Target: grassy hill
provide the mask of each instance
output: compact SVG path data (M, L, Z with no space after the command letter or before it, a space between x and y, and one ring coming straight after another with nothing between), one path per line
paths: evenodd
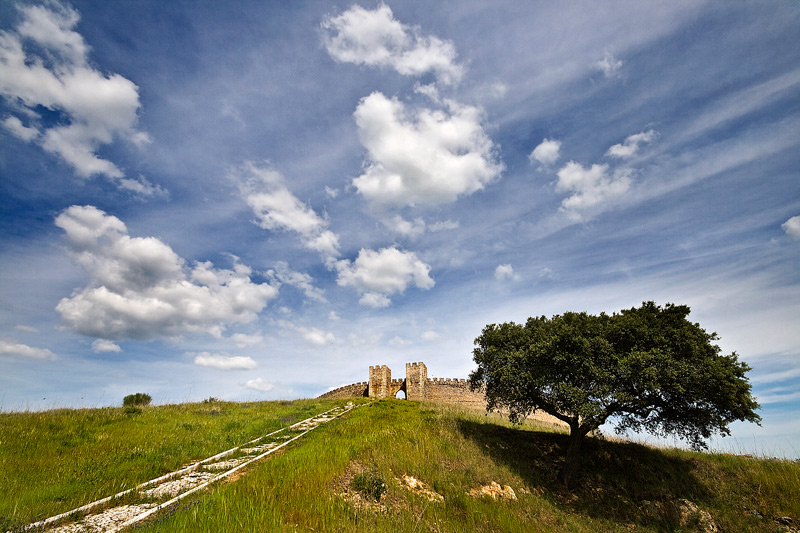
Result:
M709 518L722 531L784 531L800 529L800 463L659 449L595 438L588 441L578 487L570 493L555 480L567 439L550 428L528 425L513 428L499 418L438 405L392 400L368 403L303 437L283 452L257 465L235 481L222 483L145 524L145 531L631 531L691 531L707 529ZM218 402L144 408L140 414L122 408L36 413L0 414L0 528L4 529L63 511L130 486L331 407L337 402L307 401L242 404ZM468 492L494 483L514 489L516 500L472 496ZM410 489L402 476L411 476L425 486Z

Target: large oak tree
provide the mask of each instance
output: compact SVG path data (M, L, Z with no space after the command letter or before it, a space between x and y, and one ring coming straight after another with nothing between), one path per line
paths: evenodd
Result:
M760 407L752 396L746 373L751 369L733 353L724 356L715 342L719 338L687 319L689 306L668 304L663 307L646 301L641 306L610 315L569 312L551 317L529 318L524 326L513 322L487 325L475 341L474 360L479 367L469 376L473 390L485 388L487 409L507 412L512 422L518 422L539 409L569 424L570 436L561 480L572 485L579 464L580 448L584 437L608 421L613 422L618 432L643 430L658 436L674 435L689 442L693 448L707 448L705 440L715 433L729 435L729 423L739 420L760 423L760 418L754 411Z

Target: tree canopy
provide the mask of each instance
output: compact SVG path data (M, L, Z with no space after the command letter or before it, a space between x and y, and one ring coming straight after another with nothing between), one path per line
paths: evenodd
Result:
M641 306L610 315L569 312L551 317L532 317L523 325L512 322L487 325L475 341L474 360L479 367L469 376L473 390L485 387L487 410L505 410L513 422L518 422L537 410L544 411L570 425L570 442L562 478L568 484L577 470L580 446L584 436L611 420L618 432L643 430L658 436L673 435L685 440L694 448L707 447L705 440L715 433L730 435L729 424L736 420L761 422L755 411L760 407L752 396L746 374L751 368L735 354L721 355L716 333L710 333L687 319L690 309L684 305L667 304L663 307L645 301Z

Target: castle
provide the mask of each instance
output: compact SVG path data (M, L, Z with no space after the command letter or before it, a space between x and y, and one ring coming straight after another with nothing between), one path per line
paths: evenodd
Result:
M486 404L483 391L471 391L469 385L465 379L428 378L426 365L422 362L406 363L406 374L405 379L392 379L391 370L387 365L369 366L369 381L356 383L337 388L319 396L319 398L334 399L341 399L355 397L368 397L375 398L396 397L401 391L407 400L418 401L422 400L465 405L475 407L485 408Z

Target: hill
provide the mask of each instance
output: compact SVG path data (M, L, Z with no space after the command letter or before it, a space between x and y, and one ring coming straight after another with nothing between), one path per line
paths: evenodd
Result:
M236 481L221 483L143 525L146 531L625 531L721 530L726 531L791 531L800 528L800 464L791 461L688 452L595 438L588 441L579 486L570 493L556 480L567 436L543 425L510 426L498 417L438 405L396 400L367 403L334 422L320 427L271 459L258 463ZM220 402L144 408L141 413L126 413L123 408L0 415L0 527L7 528L70 509L201 457L329 408L337 402L302 401L243 404Z

